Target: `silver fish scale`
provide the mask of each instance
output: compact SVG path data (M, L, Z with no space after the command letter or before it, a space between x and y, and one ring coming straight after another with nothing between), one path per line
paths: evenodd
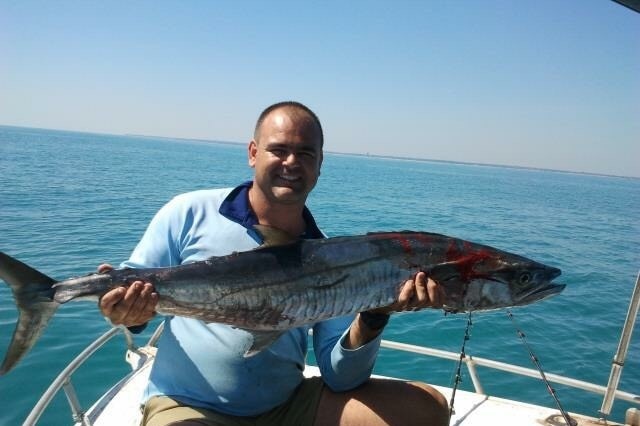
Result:
M269 270L260 278L273 284L265 286L243 286L232 293L208 282L162 282L157 290L160 295L159 311L179 315L197 316L208 322L221 322L256 329L285 329L315 322L328 318L352 314L375 307L389 305L395 300L402 281L410 276L411 271L398 267L392 262L383 259L374 263L362 264L349 267L347 272L342 268L298 274L294 277L285 278L281 270ZM279 277L278 283L273 283Z
M283 316L293 319L296 325L306 324L329 318L352 314L376 307L392 304L396 299L400 287L404 279L410 277L410 272L397 267L390 262L381 261L375 263L375 267L362 265L351 268L348 274L341 270L337 272L329 284L326 279L319 283L310 286L306 286L302 292L294 292L285 297ZM304 286L304 280L298 285L291 283L293 288Z

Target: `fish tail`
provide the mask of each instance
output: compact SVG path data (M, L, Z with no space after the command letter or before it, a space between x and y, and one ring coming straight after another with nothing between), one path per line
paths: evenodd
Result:
M53 298L55 291L52 286L56 281L12 257L0 252L0 279L4 280L11 288L19 311L18 319L14 333L5 357L0 368L0 375L5 374L12 369L23 356L28 352L38 339L59 305Z

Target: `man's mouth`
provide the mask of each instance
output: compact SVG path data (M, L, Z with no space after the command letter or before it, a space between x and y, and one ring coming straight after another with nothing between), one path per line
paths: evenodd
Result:
M278 175L278 178L287 182L297 182L301 180L302 179L298 176L286 175L279 174L281 175Z

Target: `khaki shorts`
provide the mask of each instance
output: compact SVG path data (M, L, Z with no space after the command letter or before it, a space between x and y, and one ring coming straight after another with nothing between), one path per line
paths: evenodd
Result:
M263 414L253 417L240 417L227 415L203 408L184 405L177 401L165 396L158 396L150 398L145 405L142 424L146 426L166 426L177 422L188 420L208 426L296 426L313 425L317 408L324 384L319 377L305 378L302 383L296 390L289 400L283 404Z

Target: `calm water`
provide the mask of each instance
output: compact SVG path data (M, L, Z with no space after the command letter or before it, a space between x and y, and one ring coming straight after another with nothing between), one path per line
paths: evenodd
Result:
M324 161L322 178L308 203L322 228L331 235L410 229L443 233L500 247L561 268L567 289L555 299L513 310L516 318L547 371L605 385L640 262L640 180L478 166L359 157L328 154ZM93 271L102 261L117 264L127 258L155 211L177 193L203 188L230 186L251 177L243 147L223 144L0 127L0 249L50 275L60 279ZM76 354L109 328L93 303L83 302L63 305L36 346L12 372L0 379L0 394L4 409L0 411L0 424L20 424L49 383ZM385 338L459 352L466 317L429 311L395 316L385 332ZM504 311L476 314L466 353L532 367L529 358ZM81 402L88 406L126 371L123 340L117 337L74 377ZM455 364L382 350L375 372L444 385L451 385ZM550 406L554 403L539 380L515 377L485 369L479 369L487 393ZM558 395L566 409L596 415L602 397L557 385ZM8 287L0 284L0 355L9 344L17 313ZM640 393L640 331L636 330L621 382L621 390ZM71 422L63 395L47 410L41 424L65 424ZM627 404L616 402L614 419L621 420ZM472 389L469 377L463 377L462 389Z

